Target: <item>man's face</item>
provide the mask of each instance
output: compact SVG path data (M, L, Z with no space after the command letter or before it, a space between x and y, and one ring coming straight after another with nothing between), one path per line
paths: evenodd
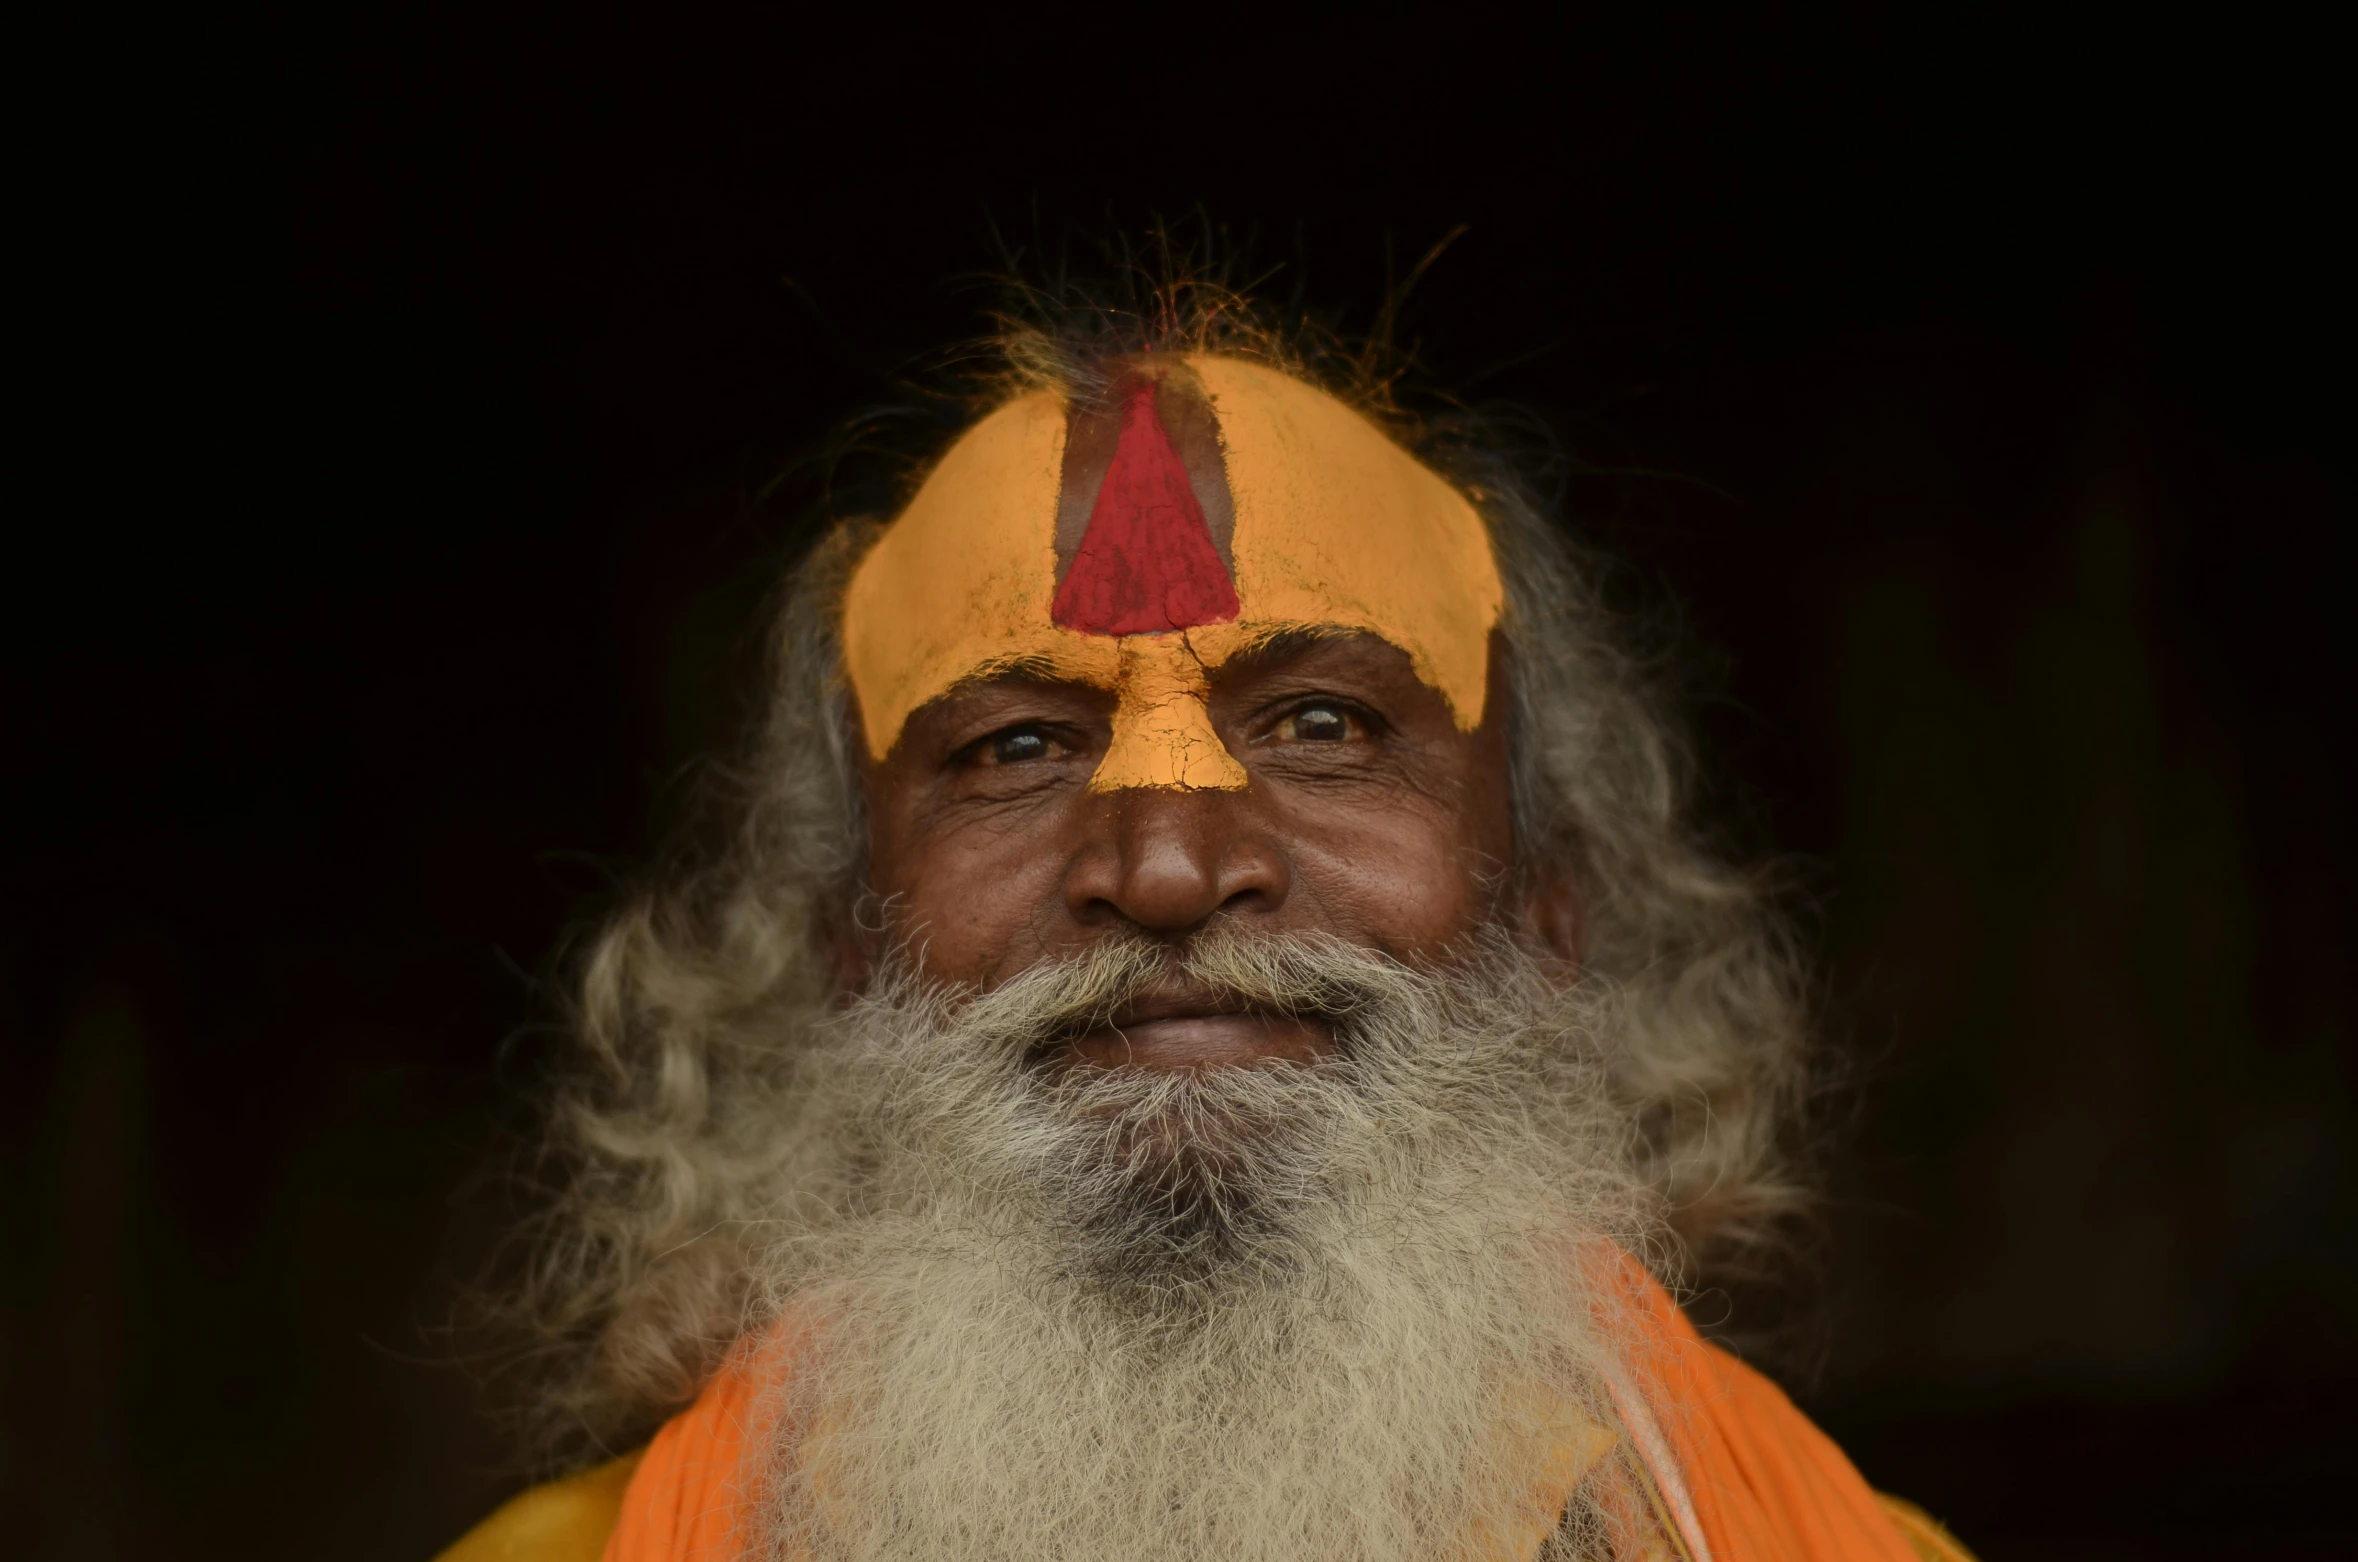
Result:
M1569 1476L1534 1477L1536 1452L1612 1440L1584 1418L1594 1299L1565 1272L1570 1241L1625 1226L1624 1123L1594 1078L1593 1014L1509 926L1569 953L1514 867L1498 579L1486 529L1466 499L1333 397L1255 365L1196 359L1128 365L1096 402L1021 397L970 430L861 562L844 592L842 660L857 714L870 839L869 888L887 904L843 950L846 1003L803 1060L798 1097L848 1202L775 1250L829 1333L791 1423L823 1429L792 1455L809 1476L779 1508L775 1552L848 1556L1395 1557L1532 1554L1564 1509Z
M961 439L853 577L843 616L847 667L863 726L874 889L928 977L980 988L1118 936L1178 943L1220 918L1255 932L1332 935L1412 964L1433 958L1492 917L1513 849L1494 633L1503 593L1484 528L1466 500L1338 401L1274 371L1215 358L1142 362L1092 406L1036 395L1010 404ZM1333 1044L1322 1023L1239 1012L1173 976L1070 1045L1066 1061L1168 1070L1319 1056Z
M895 931L909 935L923 971L938 980L987 986L1110 937L1141 934L1177 941L1223 916L1253 931L1330 934L1411 963L1436 956L1495 914L1512 847L1500 700L1470 733L1397 648L1367 633L1281 639L1209 672L1210 724L1248 778L1243 788L1089 787L1111 741L1115 697L1083 682L1010 676L966 684L914 712L888 758L867 765L875 893L891 899ZM1070 1062L1175 1069L1320 1056L1331 1040L1318 1022L1216 1012L1219 1002L1171 984L1072 1045Z

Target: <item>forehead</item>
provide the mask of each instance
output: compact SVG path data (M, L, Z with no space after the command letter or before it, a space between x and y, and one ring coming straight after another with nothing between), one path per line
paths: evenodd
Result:
M1341 401L1263 365L1207 356L1142 364L1103 405L1077 407L1046 391L1020 397L987 416L953 446L855 572L843 605L844 656L873 755L887 754L911 711L965 681L1015 667L1112 688L1121 674L1123 642L1177 634L1207 667L1289 630L1360 630L1396 645L1469 730L1482 719L1489 639L1504 597L1486 531L1467 499Z

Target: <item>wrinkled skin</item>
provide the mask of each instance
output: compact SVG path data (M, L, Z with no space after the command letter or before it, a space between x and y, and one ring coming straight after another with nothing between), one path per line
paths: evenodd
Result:
M1010 677L962 686L915 713L888 758L864 770L871 829L870 885L933 979L989 987L1041 961L1073 955L1097 940L1136 932L1177 943L1219 916L1274 933L1327 933L1415 964L1440 958L1453 943L1501 914L1562 955L1575 953L1577 913L1564 886L1525 886L1508 905L1513 848L1502 682L1495 647L1485 722L1461 732L1444 698L1417 678L1406 655L1378 638L1357 633L1284 642L1211 671L1213 725L1251 779L1239 792L1148 787L1093 794L1086 786L1109 740L1113 696L1085 685ZM1319 1021L1231 1012L1174 981L1069 1046L1062 1062L1177 1070L1317 1057L1333 1044ZM846 949L846 980L855 984L874 947Z

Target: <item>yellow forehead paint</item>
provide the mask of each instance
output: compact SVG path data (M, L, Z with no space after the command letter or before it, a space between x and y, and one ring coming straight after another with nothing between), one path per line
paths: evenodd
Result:
M843 651L872 757L885 758L914 710L965 682L1014 670L1114 691L1114 736L1090 788L1239 789L1247 778L1210 723L1207 671L1288 630L1367 631L1400 648L1468 732L1483 719L1490 635L1504 598L1484 524L1466 499L1345 404L1292 377L1248 361L1194 356L1141 362L1107 408L1070 408L1046 391L1020 397L984 419L956 443L854 573L844 602Z

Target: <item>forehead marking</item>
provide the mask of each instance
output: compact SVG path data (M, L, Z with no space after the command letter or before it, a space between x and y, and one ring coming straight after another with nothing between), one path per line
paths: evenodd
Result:
M1483 720L1489 640L1504 594L1483 522L1468 500L1356 412L1314 388L1255 363L1194 356L1137 374L1106 404L1078 408L1045 391L1016 398L959 440L854 572L841 609L845 664L871 757L884 760L914 710L962 683L1018 667L1114 692L1113 740L1090 784L1100 793L1135 786L1229 789L1247 784L1244 769L1221 745L1210 719L1208 670L1286 630L1367 631L1401 648L1467 732Z
M1144 378L1121 396L1119 439L1095 499L1084 536L1051 606L1056 626L1092 634L1118 636L1167 633L1235 619L1240 608L1228 568L1215 549L1188 471L1158 413L1158 381Z

